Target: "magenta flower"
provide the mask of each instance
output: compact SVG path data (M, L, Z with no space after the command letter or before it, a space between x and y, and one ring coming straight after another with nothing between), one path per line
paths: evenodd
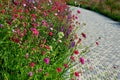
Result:
M82 57L80 57L80 60L81 64L84 64L85 62L84 58Z
M44 16L47 16L47 14L45 10L44 12Z
M32 61L30 64L30 68L31 66L33 68L35 65L34 61L33 63Z
M39 35L39 31L35 28L31 28L31 32L32 31L34 35L38 36Z
M44 58L44 62L47 64L49 64L50 61L49 58Z
M80 10L77 10L78 15L80 12Z

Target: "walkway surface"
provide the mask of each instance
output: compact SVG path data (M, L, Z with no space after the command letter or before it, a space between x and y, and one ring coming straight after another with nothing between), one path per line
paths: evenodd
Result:
M82 30L84 32L87 34L87 38L84 43L84 45L88 45L93 42L99 37L101 37L101 40L97 41L99 42L99 46L93 45L93 47L91 47L91 52L90 52L85 56L86 62L87 63L83 66L83 72L81 76L81 80L120 80L120 23L118 22L116 22L104 16L94 12L80 8L72 7L71 8L72 11L75 15L78 9L80 9L81 13L79 16L78 15L80 23L86 23L86 24ZM78 66L77 66L79 70L82 67ZM78 33L80 36L81 32L81 31L79 31Z

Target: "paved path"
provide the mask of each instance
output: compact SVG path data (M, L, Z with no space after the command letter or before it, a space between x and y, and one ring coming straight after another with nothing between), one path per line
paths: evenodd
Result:
M99 46L96 47L94 44L94 47L91 47L91 52L88 53L85 57L85 59L90 59L90 63L87 62L87 60L86 60L86 64L83 67L83 71L84 71L82 75L81 76L81 80L120 80L120 23L114 21L110 19L105 17L105 16L99 14L91 11L79 8L72 7L71 8L73 13L74 13L79 9L81 10L81 15L79 15L79 21L82 23L86 23L86 25L83 29L82 31L83 31L87 34L87 38L84 43L84 45L86 45L90 44L90 43L95 41L98 37L101 37L101 40L99 40ZM80 35L80 32L77 33ZM85 67L86 65L86 69Z

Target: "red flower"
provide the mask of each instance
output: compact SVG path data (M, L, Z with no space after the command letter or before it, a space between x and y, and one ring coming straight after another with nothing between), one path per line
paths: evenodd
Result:
M35 65L34 61L33 63L32 61L30 64L30 68L31 66L33 68Z
M74 56L72 56L69 58L73 61L75 61L75 60Z
M52 36L54 34L51 32L49 32L49 36Z
M18 43L21 41L17 38L11 38L12 41Z
M19 9L18 12L22 13L24 11L21 9Z
M68 64L64 64L64 67L67 68L68 68Z
M30 11L27 9L25 9L25 13L28 13Z
M35 14L31 14L32 18L36 18L36 15Z
M96 41L96 45L99 45L98 41L97 43Z
M14 14L14 16L16 19L19 15L18 14Z
M61 72L63 70L60 68L55 69L58 71L56 72Z
M85 38L86 38L86 34L85 33L81 33L81 35Z
M7 21L8 24L11 25L12 25L12 22L11 21Z
M75 72L74 75L77 77L79 77L79 72Z
M5 12L5 10L1 10L1 13L4 14Z
M43 55L47 52L44 51L42 51L42 55Z
M18 6L17 5L19 4L16 0L14 3L13 1L14 5Z
M77 54L75 55L79 54L79 51L78 50L74 50L74 54Z
M49 50L50 50L50 47L49 46L45 46L46 49Z

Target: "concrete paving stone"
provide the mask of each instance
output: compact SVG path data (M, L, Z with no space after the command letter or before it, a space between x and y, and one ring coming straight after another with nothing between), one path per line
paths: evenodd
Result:
M85 70L85 75L84 72L81 76L81 80L120 80L120 67L114 69L113 65L114 66L120 66L120 23L118 22L116 22L106 17L94 12L77 7L69 7L74 10L72 10L73 14L77 14L76 13L79 8L81 10L81 14L77 16L79 17L78 21L82 23L82 22L86 23L86 26L81 30L76 33L80 34L78 35L81 36L81 31L83 31L87 34L87 38L84 42L83 46L89 45L93 42L99 37L101 37L101 40L97 41L99 42L99 46L94 45L94 47L91 47L91 52L87 53L85 56L86 59L90 59L90 63L89 64L87 63L81 68L84 70ZM85 69L84 68L86 66L91 66L93 67L93 71ZM81 70L80 68L79 70ZM116 78L118 79L115 79Z

